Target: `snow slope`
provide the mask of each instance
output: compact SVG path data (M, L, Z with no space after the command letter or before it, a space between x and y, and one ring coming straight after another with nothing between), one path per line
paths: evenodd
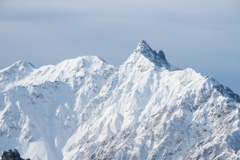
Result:
M46 66L36 69L32 64L20 61L0 72L0 143L5 145L0 146L1 151L10 148L18 148L23 157L29 157L33 159L62 159L66 160L85 159L204 159L240 159L240 137L239 122L240 100L239 96L210 77L205 77L189 68L182 70L171 65L166 59L162 51L157 52L151 49L143 39L136 49L122 65L116 68L97 57L88 56L64 61L55 66Z
M1 90L0 99L0 124L1 128L0 135L0 141L2 145L0 147L1 150L7 150L10 148L18 148L23 157L31 157L31 159L61 159L63 158L61 150L70 136L76 131L79 120L79 115L89 101L96 95L97 95L102 87L106 82L109 76L115 72L115 68L113 66L109 65L98 57L92 57L88 56L64 61L55 66L44 66L36 70L30 63L24 62L18 62L6 69L0 71Z

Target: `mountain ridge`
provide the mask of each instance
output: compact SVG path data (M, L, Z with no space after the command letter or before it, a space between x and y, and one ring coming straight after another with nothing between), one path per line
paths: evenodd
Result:
M240 157L240 148L239 113L240 101L239 96L210 77L205 77L189 68L183 70L173 66L169 63L161 50L157 53L142 39L134 51L124 63L117 68L108 64L98 56L87 56L63 61L56 65L50 65L32 69L21 78L17 79L18 72L12 71L13 77L0 71L0 84L2 88L0 94L0 141L7 144L0 147L4 151L3 147L16 148L26 157L34 159L62 159L66 160L73 159L215 159L227 158L236 159Z

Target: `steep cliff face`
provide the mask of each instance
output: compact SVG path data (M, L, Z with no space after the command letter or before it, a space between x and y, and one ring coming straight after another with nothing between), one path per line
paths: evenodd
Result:
M138 47L122 65L116 68L97 57L88 56L64 61L55 66L46 66L36 69L30 63L18 62L6 69L0 71L0 117L0 140L7 146L0 146L1 150L15 147L27 157L38 159L62 159L66 160L73 159L235 159L240 158L240 142L239 119L240 98L229 89L220 84L212 78L203 76L190 68L183 70L173 66L167 61L162 51L156 52L144 41L140 41Z

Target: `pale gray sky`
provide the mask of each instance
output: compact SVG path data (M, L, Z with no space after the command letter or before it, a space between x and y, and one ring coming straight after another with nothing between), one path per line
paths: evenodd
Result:
M119 1L109 0L87 0L89 1L75 0L0 0L0 69L7 67L19 60L29 61L37 67L49 64L57 64L63 60L86 55L97 55L111 64L117 66L124 62L137 46L139 40L144 39L155 50L163 50L168 61L173 65L183 69L187 68L191 68L205 75L211 76L240 95L240 0L203 0L199 1L185 0L180 1L176 0L160 1L162 0L150 0L146 1L140 0L123 0Z

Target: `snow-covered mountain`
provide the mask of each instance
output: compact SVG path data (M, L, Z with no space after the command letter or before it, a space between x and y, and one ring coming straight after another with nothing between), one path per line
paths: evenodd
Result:
M5 69L0 71L0 150L5 150L17 148L23 157L29 157L33 159L49 160L108 159L203 159L240 159L240 121L240 97L232 92L228 87L224 87L211 77L205 77L189 68L182 70L171 65L166 59L162 51L157 52L151 49L145 41L140 41L138 47L123 64L116 68L98 57L94 56L88 56L64 61L55 66L51 65L37 69L30 63L20 61Z

